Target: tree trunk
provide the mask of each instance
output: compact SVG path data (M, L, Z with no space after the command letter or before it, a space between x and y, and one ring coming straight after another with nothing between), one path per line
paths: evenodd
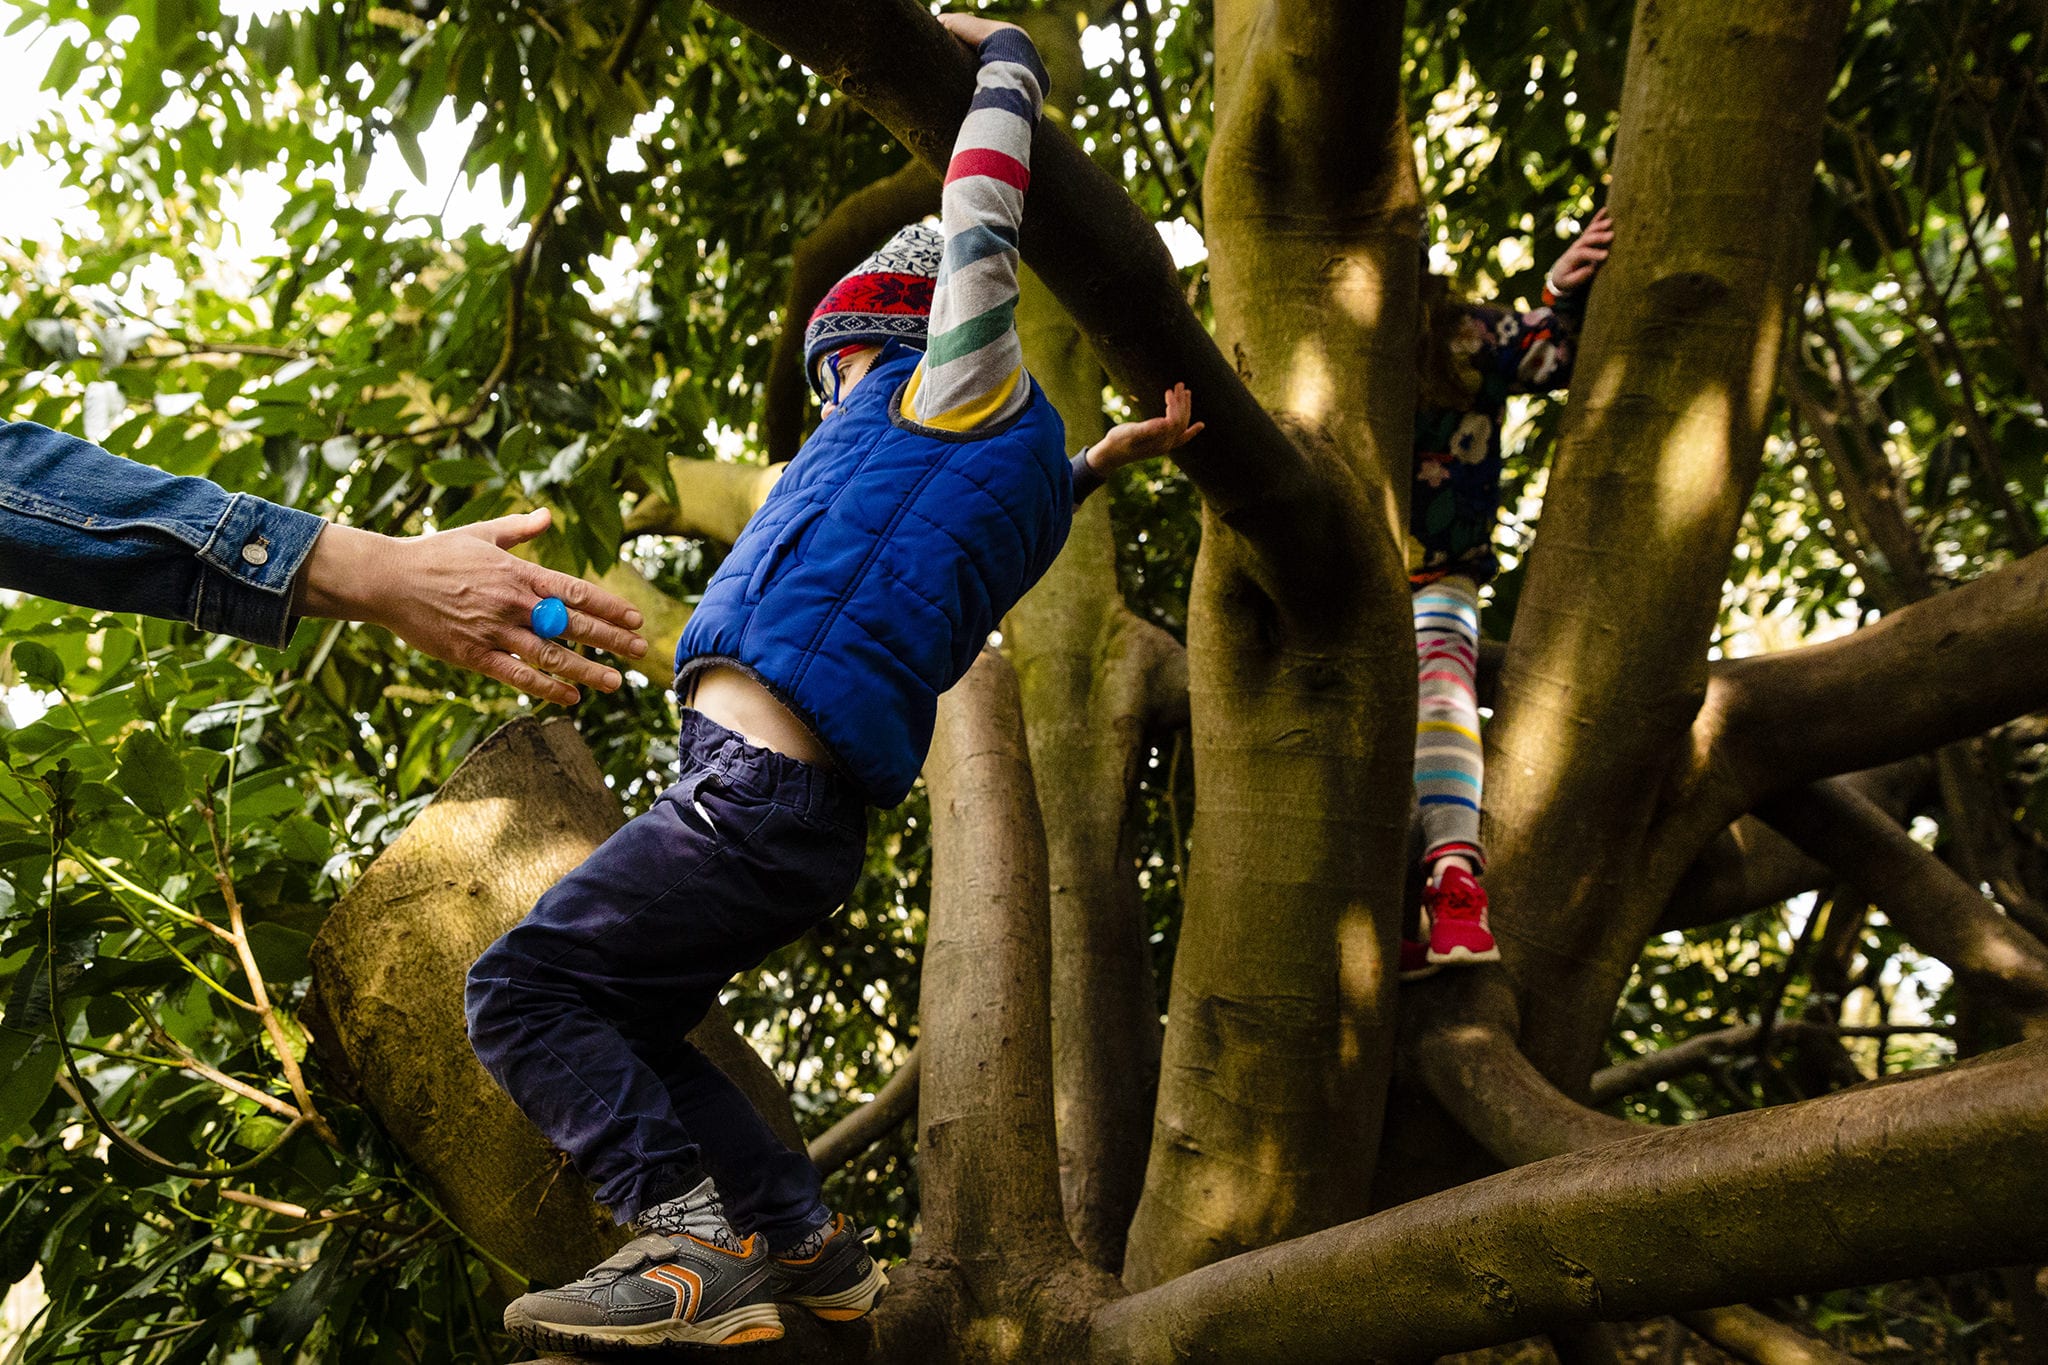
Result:
M1129 799L1147 732L1176 689L1185 696L1185 654L1174 640L1124 607L1118 587L1107 490L1078 509L1068 543L1049 573L1005 619L1002 636L1017 673L1048 846L1052 921L1052 1032L1054 1095L1067 1225L1084 1256L1107 1271L1121 1267L1126 1233L1142 1184L1159 1060L1160 1028L1148 930L1136 882ZM1017 316L1029 370L1062 412L1073 449L1094 443L1102 434L1102 370L1072 322L1034 275L1026 271Z
M1593 1071L1617 997L1679 874L1726 819L1702 832L1671 869L1649 858L1657 793L1676 770L1706 687L1706 650L1735 533L1756 474L1796 268L1805 259L1806 207L1845 5L1842 0L1642 0L1635 19L1611 195L1618 244L1593 293L1569 409L1513 633L1488 755L1487 826L1496 927L1523 997L1523 1045L1545 1074L1569 1091L1581 1091Z
M1233 514L1209 500L1189 610L1190 701L1198 800L1151 1159L1124 1273L1134 1288L1161 1283L1204 1263L1356 1215L1365 1209L1391 1057L1393 986L1416 687L1400 542L1412 423L1418 204L1397 68L1401 6L1228 0L1218 5L1218 128L1205 179L1205 213L1219 338L1255 395L1295 433L1314 471L1305 497Z

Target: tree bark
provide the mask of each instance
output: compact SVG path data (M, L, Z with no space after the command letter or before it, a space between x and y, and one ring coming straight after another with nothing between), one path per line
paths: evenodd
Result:
M957 1351L966 1358L1006 1359L1028 1340L1043 1359L1070 1358L1087 1313L1112 1287L1106 1276L1085 1269L1063 1227L1052 1095L1049 908L1045 847L1016 680L1001 656L986 651L965 679L941 699L935 739L925 766L933 819L932 899L925 941L920 1037L926 1056L919 1103L921 1221L917 1260L956 1272L970 1302Z
M1005 651L1016 669L1047 840L1051 891L1053 1088L1067 1226L1084 1257L1105 1270L1118 1269L1142 1184L1159 1063L1160 1027L1149 934L1136 880L1129 796L1162 690L1185 689L1185 652L1168 634L1132 614L1119 596L1107 491L1078 508L1068 543L1046 576L1004 619ZM1070 446L1079 449L1101 437L1103 371L1076 327L1032 272L1026 271L1017 316L1028 368L1065 418Z
M1400 5L1226 0L1217 6L1217 131L1205 175L1205 218L1219 335L1254 394L1294 432L1315 469L1308 496L1285 502L1286 523L1270 526L1205 494L1203 536L1189 608L1190 701L1198 801L1150 1164L1123 1276L1134 1288L1161 1283L1204 1263L1360 1213L1366 1206L1392 1057L1393 965L1402 892L1415 703L1414 656L1400 543L1412 432L1419 200L1399 83Z
M1817 645L1729 662L1716 670L1695 747L1711 746L1721 755L1738 802L1746 810L1769 795L1820 778L1922 754L2048 705L2048 671L2026 661L2048 657L2048 551L2044 549L1953 590L1900 609L1850 635Z
M345 1061L367 1103L419 1172L432 1184L450 1217L489 1254L530 1278L557 1284L574 1278L616 1248L626 1236L599 1210L588 1187L530 1125L477 1061L468 1044L462 1004L469 963L622 823L618 804L569 720L519 719L476 747L411 826L373 862L327 918L312 947L313 978L330 1034L321 1043ZM785 1141L801 1151L801 1137L779 1081L715 1008L689 1037L743 1088Z
M1097 1313L1090 1358L1106 1362L1349 1362L1425 1357L1518 1339L1578 1322L1702 1307L2048 1256L2048 1228L2037 1212L2048 1191L2048 1048L2031 1042L1970 1064L1800 1103L1694 1123L1523 1167L1340 1227L1239 1257L1104 1307Z
M1806 206L1845 7L1843 0L1643 0L1635 18L1611 198L1620 237L1593 293L1564 430L1517 616L1490 745L1486 824L1496 928L1524 997L1523 1045L1547 1076L1572 1093L1590 1077L1618 995L1692 848L1659 886L1646 857L1658 792L1672 773L1706 688L1706 649L1734 536L1758 466L1782 333L1806 233ZM1739 810L1701 832L1703 842Z

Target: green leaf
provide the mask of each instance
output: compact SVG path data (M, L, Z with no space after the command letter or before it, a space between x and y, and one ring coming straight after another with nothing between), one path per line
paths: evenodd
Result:
M457 458L437 461L424 466L421 472L428 483L442 487L475 485L493 477L496 471L489 462L476 458Z
M331 1304L341 1286L343 1273L350 1260L354 1240L344 1234L334 1233L323 1243L320 1257L309 1271L299 1277L264 1310L255 1333L258 1342L273 1345L295 1344L303 1340Z
M0 1143L16 1136L36 1114L51 1091L61 1059L59 1049L46 1037L10 1031L0 1033Z
M298 981L307 975L311 938L303 932L269 921L260 921L249 926L247 933L250 949L265 980L273 985Z
M147 814L165 816L185 805L188 795L184 771L176 753L155 730L144 728L133 733L121 747L119 767L114 779L116 786Z
M332 850L332 835L326 826L303 815L294 814L284 821L277 831L280 846L287 857L295 861L319 866L324 863Z
M41 687L54 690L61 687L65 671L62 662L54 651L37 641L24 640L14 643L11 653L13 664L26 680Z

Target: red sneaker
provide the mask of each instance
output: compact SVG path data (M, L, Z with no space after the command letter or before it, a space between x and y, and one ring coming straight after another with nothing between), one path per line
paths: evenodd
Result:
M1429 947L1428 943L1405 938L1401 939L1398 975L1400 980L1406 982L1418 980L1432 975L1439 970L1438 965L1430 961L1428 954Z
M1487 895L1476 879L1464 867L1453 865L1424 892L1424 905L1432 923L1426 960L1433 964L1498 961L1501 956L1487 923Z

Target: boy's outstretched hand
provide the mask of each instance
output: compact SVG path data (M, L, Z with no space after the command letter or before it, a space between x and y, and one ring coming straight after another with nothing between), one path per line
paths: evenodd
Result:
M1125 465L1166 455L1184 445L1204 429L1204 422L1191 422L1192 398L1185 384L1176 384L1164 397L1165 415L1144 421L1124 423L1113 428L1087 452L1087 463L1098 474L1106 475Z
M1590 282L1609 256L1615 232L1608 210L1604 205L1553 266L1548 277L1553 290L1559 293L1571 293Z

